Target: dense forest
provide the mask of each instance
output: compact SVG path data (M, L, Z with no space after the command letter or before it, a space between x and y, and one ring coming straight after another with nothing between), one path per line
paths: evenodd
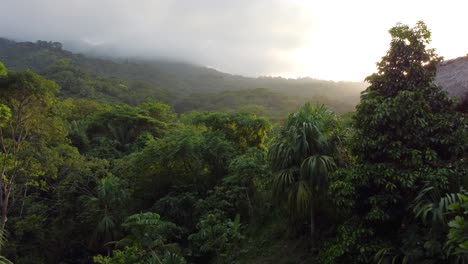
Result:
M400 23L390 29L391 41L387 52L378 63L376 72L367 77L368 87L358 96L361 84L327 82L307 79L247 78L219 73L214 70L180 63L127 61L90 58L63 50L61 44L52 42L18 43L4 39L0 40L0 109L0 263L97 263L104 264L263 263L468 263L468 182L466 101L451 98L434 81L440 57L428 46L431 34L422 21L412 27Z

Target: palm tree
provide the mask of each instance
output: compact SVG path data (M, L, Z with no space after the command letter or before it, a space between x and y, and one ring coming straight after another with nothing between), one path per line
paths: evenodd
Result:
M310 218L310 233L312 239L314 237L315 229L315 213L316 201L327 190L328 184L328 176L332 170L336 167L335 162L333 157L336 152L336 147L338 142L338 138L335 134L336 120L336 116L322 105L315 107L307 104L298 111L289 115L286 127L282 130L276 141L270 149L269 156L273 170L275 171L274 186L274 190L277 196L286 194L288 198L288 206L294 216L300 215L304 216L309 214Z
M125 215L124 205L127 198L127 194L120 179L112 175L109 175L104 178L100 179L96 188L96 194L92 196L85 196L85 203L92 213L91 218L98 223L97 224L92 235L91 244L102 244L106 248L108 255L110 255L111 247L109 243L115 241L119 235L119 224L122 219L122 215Z

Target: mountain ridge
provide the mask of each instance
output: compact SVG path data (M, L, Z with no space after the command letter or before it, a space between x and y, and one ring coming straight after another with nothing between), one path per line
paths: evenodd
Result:
M224 73L211 68L180 62L156 61L147 61L139 59L116 59L112 60L92 57L64 50L61 43L44 41L30 42L17 42L0 37L0 61L4 62L7 68L14 70L23 70L30 69L55 81L62 87L62 96L71 97L99 99L132 104L137 104L145 100L152 99L162 101L174 106L191 99L192 95L205 95L200 97L221 98L226 101L225 96L242 96L238 93L224 93L228 91L251 90L257 91L259 95L265 95L265 91L255 89L262 88L268 89L269 96L274 97L279 106L274 106L273 102L261 102L261 105L270 110L274 107L284 107L279 101L289 101L287 109L291 106L297 107L307 101L324 103L339 113L352 111L359 100L360 93L367 85L362 82L338 82L308 78L291 79L263 76L255 78ZM198 109L179 108L187 111L194 110L213 110L213 107L206 107L197 103ZM235 109L244 103L239 98ZM253 96L260 100L261 96Z
M158 100L169 104L181 113L194 110L223 110L221 111L258 108L253 106L258 105L262 107L259 112L273 112L277 115L285 114L273 108L284 108L284 113L308 101L325 104L338 113L353 111L360 99L360 92L366 88L367 84L363 82L354 82L322 80L308 77L294 79L281 77L261 76L255 78L221 72L215 69L191 63L178 61L142 59L97 57L65 50L61 43L48 41L26 42L17 42L0 37L0 59L9 69L18 70L29 69L57 82L62 88L62 97L86 98L131 104L135 105L146 100ZM451 96L460 97L468 90L468 56L442 62L438 68L436 82L446 89ZM233 103L228 99L234 97Z

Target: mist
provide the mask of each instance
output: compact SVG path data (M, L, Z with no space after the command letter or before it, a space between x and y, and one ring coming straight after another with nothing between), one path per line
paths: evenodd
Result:
M156 58L174 59L213 67L223 71L251 76L268 74L278 69L289 71L293 69L295 63L286 55L304 44L303 32L312 25L312 21L301 14L300 8L292 3L265 0L257 1L244 0L230 1L205 0L199 1L185 1L181 0L167 1L141 0L137 1L115 0L73 0L69 1L53 0L34 1L30 0L2 0L2 7L0 11L0 36L21 41L51 40L64 43L65 48L80 52L92 50L103 55L121 57Z

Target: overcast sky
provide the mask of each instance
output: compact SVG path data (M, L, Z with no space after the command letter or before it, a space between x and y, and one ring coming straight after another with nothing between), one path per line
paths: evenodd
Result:
M321 79L361 81L375 70L375 64L388 48L389 40L388 29L399 21L412 25L418 20L424 20L433 33L433 47L447 59L468 54L468 0L423 1L419 0L395 0L387 1L367 0L323 0L319 1L281 0L0 0L0 36L21 40L34 41L39 39L64 42L77 41L103 45L118 56L169 57L205 65L226 72L251 76L268 75L292 77L308 76Z

